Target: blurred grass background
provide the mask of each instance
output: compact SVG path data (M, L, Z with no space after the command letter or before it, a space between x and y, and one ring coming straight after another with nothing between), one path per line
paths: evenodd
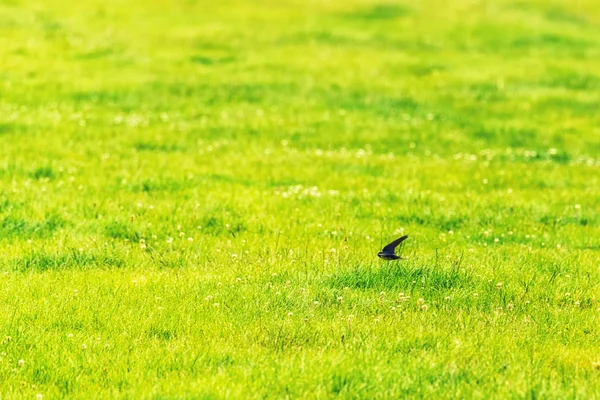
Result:
M0 1L0 262L4 283L0 292L0 394L4 397L261 397L593 397L598 387L598 284L599 188L600 7L593 1L424 1L414 2L339 1L313 2L174 1L51 2ZM398 264L381 264L374 256L381 246L403 232L412 235L404 250L411 260Z

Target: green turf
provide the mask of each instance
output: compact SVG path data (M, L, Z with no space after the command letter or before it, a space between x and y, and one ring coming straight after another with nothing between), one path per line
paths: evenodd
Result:
M65 1L0 0L0 399L67 398L595 398L600 392L600 30L600 5L595 1L522 0L324 1ZM402 249L407 261L386 263L375 257L382 245L404 233L412 235Z

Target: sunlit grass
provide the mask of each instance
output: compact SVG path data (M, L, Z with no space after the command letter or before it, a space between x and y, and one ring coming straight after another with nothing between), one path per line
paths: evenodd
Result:
M600 8L594 2L516 1L330 2L73 2L54 0L42 3L0 0L0 398L330 398L593 398L599 390L599 223L600 149L597 106L600 101ZM401 250L407 261L386 263L375 257L381 246L403 234L411 235Z

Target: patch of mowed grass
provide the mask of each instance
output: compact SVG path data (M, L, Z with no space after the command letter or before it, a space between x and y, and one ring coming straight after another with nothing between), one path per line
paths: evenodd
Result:
M259 2L110 2L103 5L52 0L41 5L27 1L0 3L0 375L0 398L174 397L239 398L413 398L593 398L599 390L598 268L600 145L597 138L600 66L599 6L591 0L568 5L552 2L504 0L492 3L428 0L423 2L339 1L317 4ZM375 258L383 244L406 232L411 235L401 251L409 259L390 264Z

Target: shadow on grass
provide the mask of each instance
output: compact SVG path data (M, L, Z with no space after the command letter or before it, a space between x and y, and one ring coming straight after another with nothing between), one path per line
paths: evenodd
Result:
M437 291L466 287L472 285L473 279L470 273L460 270L460 259L447 266L415 266L410 264L390 263L377 267L361 265L334 273L327 282L330 287L337 288L371 289L384 290L404 289L418 285L426 287L430 290Z
M343 14L346 18L364 21L372 21L393 20L409 16L415 13L413 9L406 5L391 3L379 3L363 9L357 10L348 14Z
M80 251L76 249L69 249L62 252L48 252L44 250L35 250L24 256L11 260L7 262L9 267L14 270L24 272L41 272L51 270L82 269L87 268L110 267L121 267L125 265L124 260L118 256L107 254L97 254Z
M168 341L176 339L178 335L176 329L166 329L161 327L155 326L151 326L146 333L148 337L156 339L162 341Z
M32 221L16 216L7 216L0 223L0 235L4 238L50 238L59 228L64 227L66 223L58 214L48 214L44 220L38 221Z

